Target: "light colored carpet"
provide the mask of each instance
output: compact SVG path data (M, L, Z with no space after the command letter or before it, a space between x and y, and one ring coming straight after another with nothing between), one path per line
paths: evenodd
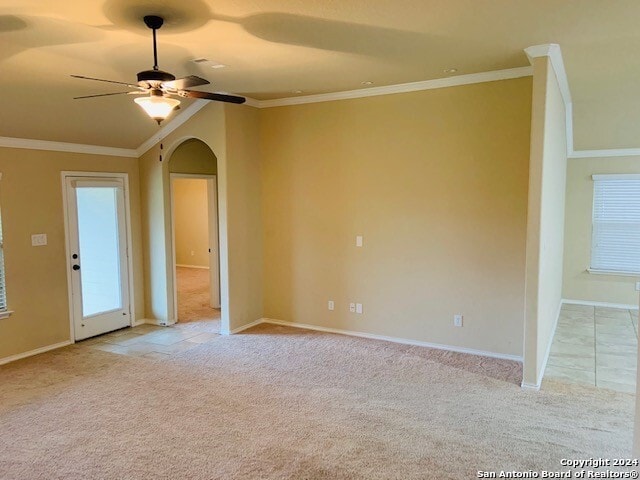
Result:
M277 326L262 325L235 336L224 336L164 360L123 356L76 345L0 367L0 479L31 479L476 479L476 470L513 469L560 469L560 458L627 458L632 440L633 396L595 388L548 383L546 392L524 392L518 386L522 369L517 363Z
M178 305L178 323L196 322L201 323L204 321L209 322L210 331L219 332L220 316L220 310L211 308L210 306L209 275L210 270L184 267L176 267Z

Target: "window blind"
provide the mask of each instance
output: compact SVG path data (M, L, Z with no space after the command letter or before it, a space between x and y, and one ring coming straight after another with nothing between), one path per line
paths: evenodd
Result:
M609 272L627 273L631 274L640 273L640 175L593 175L594 188L591 270Z

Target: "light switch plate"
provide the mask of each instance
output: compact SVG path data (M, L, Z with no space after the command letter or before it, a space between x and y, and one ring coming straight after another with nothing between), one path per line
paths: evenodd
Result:
M356 303L356 313L358 314L362 314L363 312L363 307L361 303Z
M362 247L363 245L363 237L362 235L358 235L357 237L356 235L356 247Z
M47 245L47 235L45 234L35 234L31 235L31 242L32 246L43 246Z
M463 315L457 314L455 315L454 316L454 326L457 327L462 327L463 325Z

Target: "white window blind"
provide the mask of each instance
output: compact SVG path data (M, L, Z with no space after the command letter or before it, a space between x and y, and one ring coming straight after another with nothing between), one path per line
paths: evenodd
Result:
M592 234L591 270L603 272L635 274L640 273L640 175L594 175L593 229Z

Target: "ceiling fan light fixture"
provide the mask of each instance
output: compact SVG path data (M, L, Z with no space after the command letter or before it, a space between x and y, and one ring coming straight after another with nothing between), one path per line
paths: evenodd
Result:
M152 96L135 98L134 101L152 118L158 122L159 124L168 117L175 108L180 104L179 100L163 96L151 95Z

